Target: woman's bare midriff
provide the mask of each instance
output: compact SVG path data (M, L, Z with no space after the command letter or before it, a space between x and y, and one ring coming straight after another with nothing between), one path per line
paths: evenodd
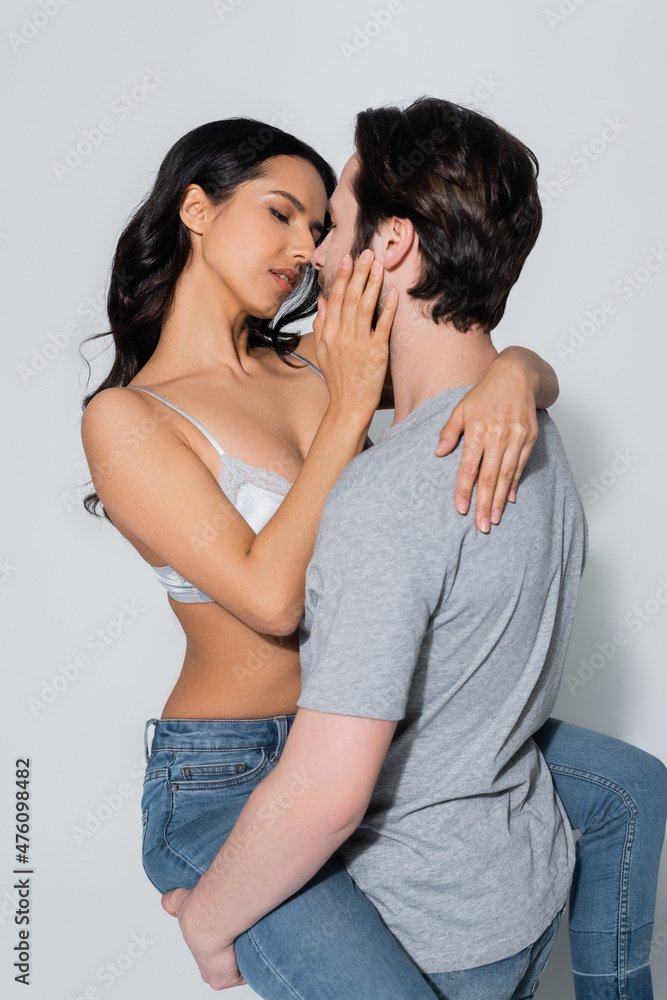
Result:
M168 596L169 603L186 636L186 651L182 671L162 710L162 718L245 719L295 714L300 690L300 673L298 631L288 637L260 635L217 603L194 604L180 603ZM149 361L128 386L151 386L199 417L224 443L231 454L241 454L262 465L278 454L286 465L283 475L294 481L328 404L328 392L321 378L305 366L290 369L269 349L255 352L267 364L264 378L256 376L252 394L232 382L198 386L195 394L192 379L167 381L167 388L163 390L164 374ZM165 416L218 479L219 457L207 440L185 418L171 410ZM251 429L258 421L258 400L267 410L266 426L255 433L270 456L250 450L254 437L238 440L239 428ZM161 565L163 561L140 540L119 525L119 529L150 565ZM315 361L312 335L302 338L300 350Z
M300 691L300 676L298 632L288 637L260 635L218 605L180 604L169 597L169 602L185 632L187 643L182 671L162 711L162 718L245 719L294 714Z

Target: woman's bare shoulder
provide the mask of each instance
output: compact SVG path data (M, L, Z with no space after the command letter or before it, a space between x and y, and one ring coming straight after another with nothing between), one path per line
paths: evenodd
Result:
M164 413L165 407L157 402L153 397L132 387L111 387L101 390L90 400L83 413L81 421L81 435L85 449L108 445L114 441L116 447L126 440L128 430L134 431L148 420L153 420L152 430L159 424L165 424L168 414Z
M87 405L82 416L82 426L99 424L124 414L129 415L144 412L146 405L146 394L136 391L129 391L132 387L109 387L96 393Z

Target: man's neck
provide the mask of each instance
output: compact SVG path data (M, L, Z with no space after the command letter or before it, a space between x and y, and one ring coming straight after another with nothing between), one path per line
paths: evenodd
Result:
M399 304L390 339L390 358L395 407L394 425L398 423L426 400L447 389L475 384L482 378L489 365L498 354L487 333L474 326L463 334L448 323L435 323L411 308L403 314Z

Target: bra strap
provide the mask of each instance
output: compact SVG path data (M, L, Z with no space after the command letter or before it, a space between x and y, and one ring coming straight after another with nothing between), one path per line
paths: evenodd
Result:
M156 398L181 414L197 427L205 436L213 446L221 457L226 455L226 453L210 433L204 428L200 422L175 404L165 399L157 394L139 386L131 386L130 388L138 389Z
M204 428L200 422L175 404L167 400L155 393L142 387L136 386L132 386L132 388L145 392L161 401L182 415L198 428L211 443L221 457L227 454L211 434ZM294 357L303 362L319 375L322 379L326 379L321 370L316 365L306 358L296 352L288 352Z
M293 351L290 354L299 360L303 361L307 365L318 374L321 378L325 379L325 377L320 369L313 363L306 358L297 353Z

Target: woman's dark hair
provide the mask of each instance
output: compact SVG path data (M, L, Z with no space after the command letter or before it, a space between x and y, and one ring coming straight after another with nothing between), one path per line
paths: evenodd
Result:
M443 100L424 96L403 110L393 107L366 110L357 115L355 137L359 166L353 186L359 207L353 257L370 244L382 222L394 216L411 219L418 238L422 264L419 280L408 293L427 302L433 321L445 320L464 333L474 323L490 332L502 318L508 296L540 231L542 215L537 186L538 162L531 150L492 120L472 110Z
M82 409L104 388L127 386L155 352L163 322L171 306L178 279L190 258L192 245L189 231L180 218L179 211L184 193L190 184L199 184L214 204L220 205L232 197L239 185L263 174L267 159L281 155L297 156L310 162L320 174L328 196L333 192L337 179L331 167L312 147L282 130L252 119L232 118L201 125L178 140L165 155L151 190L134 213L120 237L113 260L106 306L111 329L87 338L83 343L112 335L116 353L109 373L99 387L83 398ZM315 312L318 292L316 271L309 268L303 281L274 321L249 317L249 346L271 346L288 365L285 355L297 346L300 334L284 331L287 326ZM96 515L100 499L93 491L84 498L85 509ZM88 360L84 357L90 377L91 369Z

